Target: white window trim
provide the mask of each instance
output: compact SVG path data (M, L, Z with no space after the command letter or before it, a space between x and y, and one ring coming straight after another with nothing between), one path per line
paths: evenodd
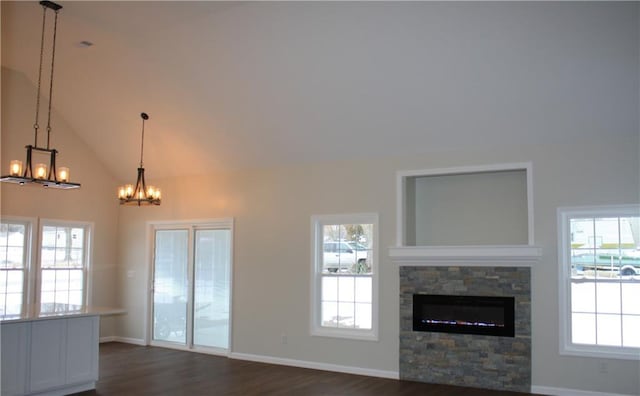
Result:
M92 303L93 287L92 276L93 238L95 226L93 222L52 219L43 219L39 219L37 241L36 245L37 251L37 258L35 266L35 274L36 278L34 287L35 291L35 300L39 305L40 301L41 283L41 270L40 253L42 246L41 238L44 226L67 227L81 227L85 229L84 237L85 241L84 258L86 264L83 269L84 273L83 296L83 305L90 306Z
M350 214L315 215L311 216L311 235L310 308L310 335L315 336L320 336L372 341L378 341L379 317L379 263L378 259L379 255L379 222L377 213L356 213ZM320 306L321 296L322 266L323 252L322 227L326 224L373 224L372 249L372 328L368 330L324 327L320 325L320 319L321 311Z
M569 222L570 218L589 217L628 216L640 216L640 204L625 205L585 206L577 207L559 207L557 211L558 247L559 287L559 353L563 355L589 357L635 360L640 360L640 348L620 347L615 347L595 345L572 344L571 339L571 316L570 312L571 302L570 283L571 279L570 268L570 259Z

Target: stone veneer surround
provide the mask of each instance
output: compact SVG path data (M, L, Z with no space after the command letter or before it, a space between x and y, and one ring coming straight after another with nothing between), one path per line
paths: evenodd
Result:
M483 388L527 392L531 390L531 321L530 268L522 267L400 266L400 379ZM412 302L414 293L425 294L494 296L515 296L515 337L506 337L428 332L413 332L412 327Z

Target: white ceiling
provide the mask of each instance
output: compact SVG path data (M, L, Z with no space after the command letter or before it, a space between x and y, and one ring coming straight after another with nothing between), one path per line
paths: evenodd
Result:
M427 153L437 150L504 144L561 142L591 137L602 133L629 134L638 105L621 99L634 96L628 77L637 74L638 23L634 4L534 3L449 3L174 2L65 2L60 14L54 106L119 179L129 179L139 159L140 111L151 115L146 127L145 164L151 179L216 170L343 159ZM42 12L37 2L2 2L2 65L23 73L35 83ZM95 43L87 49L77 45L82 39Z

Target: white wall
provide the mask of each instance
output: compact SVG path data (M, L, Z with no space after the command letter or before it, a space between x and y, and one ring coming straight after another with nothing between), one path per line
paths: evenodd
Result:
M433 176L413 178L415 198L414 208L407 208L407 217L414 216L415 226L412 231L407 228L407 233L413 232L416 236L408 236L408 240L415 240L415 245L421 246L458 245L524 245L528 244L527 193L527 179L526 170L517 171Z
M596 367L602 360L558 356L558 312L556 232L556 207L571 205L619 204L639 201L637 177L638 161L638 138L597 140L563 145L504 147L487 150L446 152L408 159L386 159L352 162L340 162L284 168L259 170L156 181L164 189L162 206L145 208L121 207L119 224L124 304L130 313L118 328L123 337L144 338L144 293L148 266L144 255L146 221L228 217L235 217L233 337L233 351L237 352L391 371L398 370L398 270L387 256L386 249L395 243L395 171L400 170L532 161L534 178L535 240L543 249L544 254L540 262L532 268L533 292L533 384L537 385L631 394L637 393L638 362L607 360L608 374L601 374ZM374 212L380 213L380 342L351 341L309 336L310 218L311 214ZM289 343L282 345L280 339L285 332Z
M94 152L79 139L71 127L54 109L52 116L51 147L58 149L57 166L69 166L71 181L81 183L81 188L76 190L56 190L33 186L21 186L1 183L1 216L16 216L94 222L93 248L93 260L91 264L91 272L93 288L92 304L102 306L114 306L116 301L115 287L117 211L116 182L103 165L97 161ZM2 72L2 111L1 162L2 174L7 174L10 160L18 159L24 162L26 154L25 146L34 143L33 125L35 110L35 86L21 74L3 67ZM39 146L46 146L46 110L49 103L43 99L41 105L40 134ZM114 319L106 317L101 320L101 337L114 336Z

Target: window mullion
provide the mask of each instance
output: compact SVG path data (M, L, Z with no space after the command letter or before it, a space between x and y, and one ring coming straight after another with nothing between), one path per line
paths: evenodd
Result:
M595 327L595 344L598 345L599 343L599 337L598 326L599 318L598 309L599 275L597 259L597 247L596 222L596 218L593 218L592 221L593 249L593 255L594 277L594 305Z
M195 293L195 232L193 227L188 228L188 234L187 265L187 280L186 325L186 346L189 348L193 348L194 329L195 303L194 305Z
M4 268L1 272L3 276L3 280L0 280L0 282L3 282L5 291L6 291L7 290L8 278L8 271L5 269ZM4 313L6 313L7 297L6 292L5 292L5 296L4 303L2 307Z
M620 345L623 346L625 345L624 339L623 318L623 305L622 282L622 278L620 275L618 281L619 285L619 289L618 287L620 302L619 306L620 314L619 312L620 332ZM620 270L622 267L622 241L621 222L621 218L619 217L617 218L618 238L618 265L619 273L621 274Z

